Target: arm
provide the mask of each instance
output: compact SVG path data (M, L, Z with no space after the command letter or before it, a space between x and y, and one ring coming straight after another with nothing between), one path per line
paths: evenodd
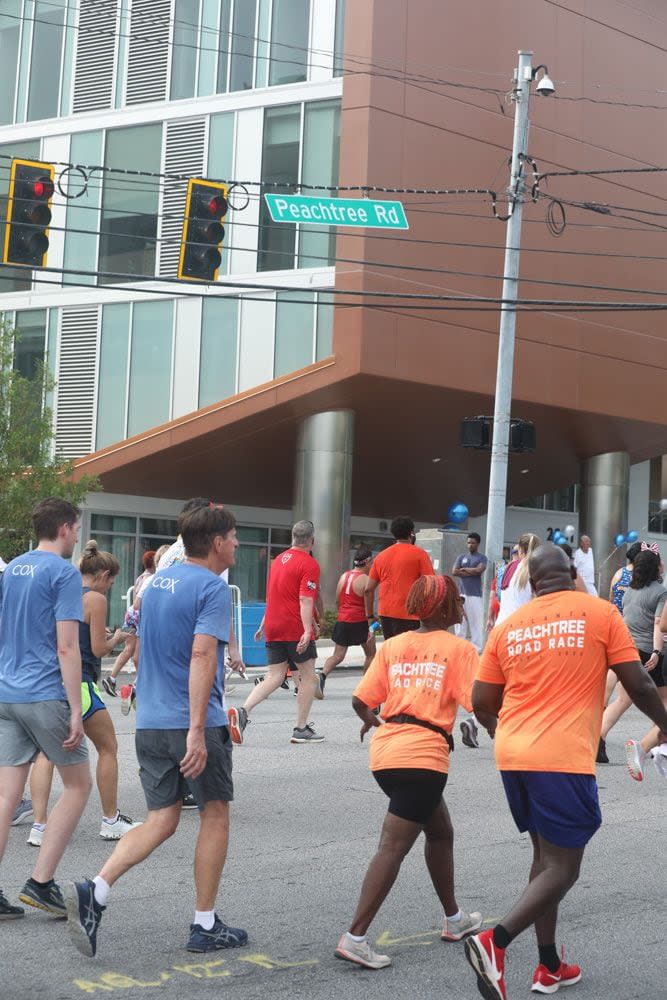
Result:
M639 662L635 661L612 665L611 669L616 673L623 687L633 702L663 733L667 733L667 710L660 697L658 690L645 669Z
M94 655L101 658L110 654L116 646L127 638L127 634L118 629L107 639L106 626L107 602L102 594L92 592L85 595L84 600L84 611L89 609L90 615L89 623L91 640L91 647Z
M609 602L613 603L614 594L613 593L613 589L615 585L618 581L621 575L622 570L618 569L612 578L610 585L609 596Z
M314 598L301 596L299 599L300 605L300 612L303 629L303 634L297 645L297 652L301 653L305 652L312 637L314 610Z
M368 576L364 589L364 600L366 615L370 619L375 619L374 610L374 595L379 583L375 578Z
M487 567L487 563L481 563L477 566L469 569L466 575L475 576L480 576L484 574Z
M254 635L255 641L259 641L262 637L263 633L264 633L265 615L262 618L257 630Z
M362 700L355 696L352 697L352 706L354 710L363 722L360 738L363 743L364 736L370 729L382 725L382 720L376 715L372 711Z
M497 720L502 704L504 689L504 685L480 681L476 680L473 685L472 698L473 712L492 738L495 734L497 724Z
M243 678L246 673L245 665L241 656L234 628L233 613L233 609L230 614L230 627L228 647L229 663L231 670L240 674Z
M194 636L189 671L189 694L190 722L186 743L186 753L180 764L181 773L187 778L197 778L204 770L207 760L207 751L205 741L205 727L210 697L218 666L217 658L218 640L215 636L198 634Z
M63 746L65 750L70 751L76 749L82 741L84 736L82 717L81 696L82 671L79 641L79 621L66 620L56 622L57 638L57 652L64 686L68 703L70 707L70 725L68 738L64 741Z
M339 608L340 602L340 596L343 588L344 574L339 579L338 583L337 583L335 599L336 601L336 607Z
M460 555L455 561L453 566L451 575L455 577L460 576L467 575L467 571L460 566Z

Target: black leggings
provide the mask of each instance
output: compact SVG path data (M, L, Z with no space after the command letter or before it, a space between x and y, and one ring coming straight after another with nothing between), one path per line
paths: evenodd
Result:
M441 801L447 778L447 773L427 769L397 768L373 771L373 776L389 800L388 812L408 821L422 825L426 825Z
M658 688L666 686L666 680L664 675L663 662L663 654L660 654L658 658L658 663L653 669L649 671L649 676ZM647 652L640 649L638 650L642 664L645 665L652 655L652 652Z

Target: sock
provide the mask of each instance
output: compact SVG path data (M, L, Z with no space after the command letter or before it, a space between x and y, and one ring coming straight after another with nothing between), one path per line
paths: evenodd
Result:
M497 948L504 949L510 944L513 938L501 924L497 924L493 931L493 942Z
M215 921L215 915L214 911L195 911L194 923L201 926L204 930L209 931L213 928Z
M32 877L28 878L28 882L41 889L46 888L53 884L54 880L50 879L44 882L40 882Z
M366 935L357 936L352 934L348 931L348 937L356 943L363 943L366 939Z
M550 972L555 973L558 969L560 967L561 961L558 955L555 944L549 945L538 945L540 963L546 967Z
M101 906L106 906L107 901L110 891L110 886L101 876L97 876L93 880L95 888L94 889L94 897L97 903Z
M35 822L31 825L42 832L44 831L46 827L46 823L37 823Z
M446 918L448 922L456 922L460 921L462 917L462 913L459 908L456 913L451 916L445 914Z
M113 817L103 816L103 821L109 824L113 824L119 819L120 813L118 809L117 810Z

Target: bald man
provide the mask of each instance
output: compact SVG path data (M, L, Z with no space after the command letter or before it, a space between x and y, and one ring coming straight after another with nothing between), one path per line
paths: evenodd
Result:
M594 555L590 537L583 534L580 538L580 543L579 547L574 554L574 564L580 577L583 581L589 594L594 596L598 596L598 592L595 584L595 570Z
M573 568L563 550L550 542L536 549L530 559L530 581L536 596L490 632L472 694L473 710L485 725L498 716L494 754L517 829L530 834L534 851L529 883L521 897L496 926L466 940L466 957L476 974L480 993L488 1000L507 1000L504 974L505 949L516 936L534 924L540 961L533 975L532 991L548 993L580 981L581 969L560 959L555 945L558 905L577 880L585 847L601 824L595 769L607 670L613 669L634 703L664 731L667 727L667 714L656 688L640 662L633 641L616 607L573 588Z

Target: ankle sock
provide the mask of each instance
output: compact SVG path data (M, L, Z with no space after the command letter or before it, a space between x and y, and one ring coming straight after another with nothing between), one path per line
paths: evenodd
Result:
M462 917L462 913L460 909L456 913L450 916L446 914L446 918L448 922L459 922Z
M104 879L98 876L93 879L94 887L94 897L97 903L101 906L106 906L106 905L110 891L110 886Z
M54 880L50 879L44 882L40 882L32 877L31 876L28 880L29 883L39 888L39 889L43 889L47 888L53 884Z
M495 926L493 933L493 942L497 948L504 949L510 944L513 938L511 934L500 924Z
M195 911L194 923L202 927L206 931L212 930L215 922L215 911Z
M41 823L34 822L31 827L38 829L41 833L42 831L43 833L46 828L46 823Z
M540 963L546 967L549 972L555 973L560 966L561 961L554 943L550 945L538 945Z
M117 809L113 817L103 816L103 822L112 825L117 821L120 815L120 811Z
M347 936L356 943L363 943L366 939L366 935L362 935L360 936L354 935L347 931Z

